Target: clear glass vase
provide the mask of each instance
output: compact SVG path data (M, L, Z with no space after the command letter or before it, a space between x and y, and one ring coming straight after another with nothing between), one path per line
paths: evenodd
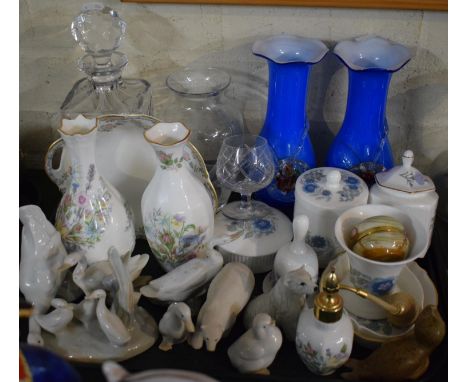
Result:
M61 117L73 118L80 114L85 114L89 116L96 116L104 114L152 114L151 86L147 81L140 79L122 79L122 73L128 62L126 55L117 51L124 36L126 28L126 24L113 9L98 3L90 3L83 6L80 13L71 24L71 31L74 38L86 53L78 62L78 68L88 76L76 82L66 97L61 107Z
M181 122L192 130L190 140L200 152L204 159L211 178L215 177L215 166L218 154L224 139L229 136L243 134L244 126L242 113L230 99L225 96L225 91L231 83L229 74L216 68L196 69L187 68L169 75L166 80L166 85L172 92L171 97L158 117L167 122Z

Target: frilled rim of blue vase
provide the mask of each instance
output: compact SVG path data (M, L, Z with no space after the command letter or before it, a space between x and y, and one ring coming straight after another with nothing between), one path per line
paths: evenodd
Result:
M407 64L412 57L411 51L405 46L377 36L371 36L367 35L353 39L339 42L334 48L333 53L341 59L346 66L352 70L358 71L371 70L379 70L393 72L400 70L403 66Z
M322 60L328 51L329 50L325 44L321 41L316 39L307 38L299 36L283 34L269 37L265 39L255 41L252 47L252 52L253 54L270 60L278 64L299 63L315 64Z

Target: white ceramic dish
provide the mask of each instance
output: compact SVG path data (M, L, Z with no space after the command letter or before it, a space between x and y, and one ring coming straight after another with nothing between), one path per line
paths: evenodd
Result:
M404 329L399 329L390 325L386 319L372 320L359 317L349 310L349 297L351 293L347 291L340 291L345 303L345 307L352 321L354 329L355 335L363 344L371 346L399 338L407 335L412 332L414 325ZM430 304L438 305L438 295L434 284L425 271L416 263L413 262L403 268L398 279L395 291L401 290L410 293L415 299L421 309ZM329 264L323 274L327 274L331 266L335 266L336 273L340 281L345 279L349 269L349 262L347 254L343 254Z
M144 140L144 132L160 121L154 117L143 115L106 115L98 118L98 128L96 140L96 163L101 173L122 195L133 210L135 231L138 237L144 237L144 233L141 212L141 200L143 193L155 172L158 160L151 146ZM69 157L65 150L62 150L61 159L58 168L53 168L52 161L57 151L63 147L63 142L60 138L50 146L45 158L45 169L50 178L62 191L66 186L68 179ZM187 153L191 158L189 162L190 166L196 175L200 178L212 197L214 209L217 209L217 197L216 192L211 182L202 157L194 146L188 142L186 147Z
M232 262L240 262L245 264L255 273L261 273L269 271L273 268L274 259L277 251L283 246L291 241L293 234L291 221L281 212L275 209L271 208L271 213L265 217L246 221L229 219L220 212L215 217L215 228L214 237L221 237L233 235L242 232L239 238L230 242L218 245L217 249L223 256L225 263Z

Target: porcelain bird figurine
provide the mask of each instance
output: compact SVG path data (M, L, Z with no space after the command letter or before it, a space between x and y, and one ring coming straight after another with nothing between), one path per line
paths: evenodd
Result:
M38 315L45 314L50 307L51 303L64 279L68 269L76 264L82 256L81 252L68 255L62 242L60 235L47 219L41 209L35 205L27 205L19 208L19 217L23 225L22 236L20 269L19 273L20 289L26 300L34 306L34 314L29 321L28 344L43 345L43 340L40 334L40 328L35 318Z
M419 379L426 371L429 366L429 356L442 341L445 337L446 329L445 324L440 315L435 305L428 305L423 310L418 317L415 324L414 332L411 336L385 343L366 358L362 360L350 359L346 365L353 370L350 372L342 373L341 376L347 380L394 381L414 380Z
M62 299L56 298L52 300L51 305L56 309L51 312L47 314L42 315L38 315L35 317L36 321L41 327L49 332L54 334L58 332L67 326L72 320L74 315L73 310L73 306L64 300Z
M248 330L235 342L228 348L228 355L231 362L241 373L253 373L269 375L268 367L274 360L282 344L282 336L281 332L275 325L275 323L268 314L260 313L255 316L253 321L252 328Z
M196 349L200 349L205 341L207 351L215 351L217 344L225 332L229 330L233 325L237 316L247 303L253 290L255 281L252 271L245 265L241 263L227 263L214 278L209 287L206 300L201 309L198 315L197 320L196 330L190 341L191 346Z
M305 299L306 295L312 294L315 288L315 284L310 275L306 270L304 266L298 269L287 273L279 279L273 288L268 292L258 296L247 305L244 316L244 324L247 329L251 327L255 316L259 313L267 313L274 319L282 330L288 340L294 340L296 335L296 329L299 316L305 303Z
M167 351L172 349L173 344L180 343L186 340L188 333L194 333L195 328L191 318L191 311L188 305L182 302L176 302L171 304L159 323L159 330L163 338L159 348L164 351Z
M131 336L127 329L119 317L108 309L105 303L106 293L103 289L98 289L91 294L92 298L97 298L99 299L96 310L96 313L100 327L103 332L111 343L120 346L131 340Z

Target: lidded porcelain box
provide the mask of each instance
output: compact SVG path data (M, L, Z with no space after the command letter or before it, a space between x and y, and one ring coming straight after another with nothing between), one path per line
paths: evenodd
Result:
M334 227L336 220L341 213L352 207L367 204L369 191L367 185L360 177L349 171L330 167L313 168L302 174L297 180L295 190L295 199L294 216L303 214L308 216L310 222L306 242L316 251L320 268L324 268L335 255L339 246L334 235Z
M387 171L376 174L375 178L376 183L371 187L369 201L370 204L383 204L393 206L401 209L412 218L418 219L424 226L430 239L432 233L438 200L438 195L435 190L435 185L431 179L412 166L414 155L411 150L406 150L402 157L402 165L394 167Z

